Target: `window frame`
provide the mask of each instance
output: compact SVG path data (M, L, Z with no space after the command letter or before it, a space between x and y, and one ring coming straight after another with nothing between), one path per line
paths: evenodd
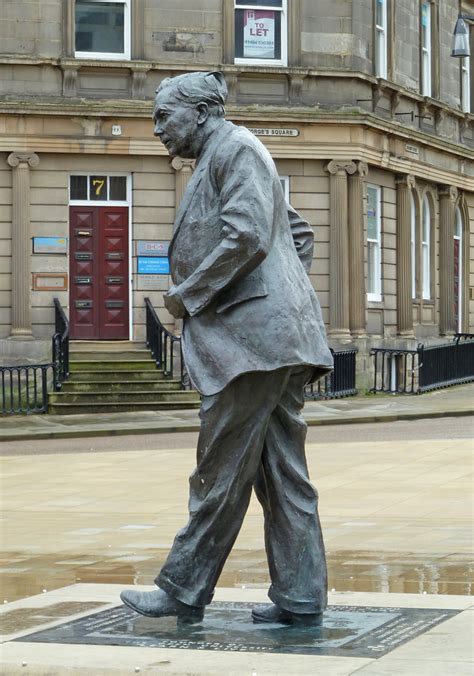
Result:
M387 79L388 75L388 0L374 0L374 15L375 37L375 76L380 78ZM383 24L378 24L377 21L378 12L377 12L379 1L382 5L382 14ZM382 45L383 50L380 49Z
M286 201L288 205L290 202L290 177L287 175L279 175L279 177L283 190Z
M130 173L126 172L94 171L71 171L69 173L68 188L69 206L131 206L132 184L132 178ZM89 180L91 176L107 176L107 180L111 177L126 177L126 198L123 200L91 200L89 190ZM87 178L88 194L87 200L71 199L71 176L84 176Z
M74 29L73 33L74 43L74 57L79 59L98 60L114 60L118 61L131 60L131 4L132 0L87 0L95 4L113 4L121 3L124 7L124 50L122 53L100 52L92 52L79 51L75 49L76 33L76 0L73 0L73 13Z
M471 65L470 61L471 57L468 56L461 59L460 58L461 79L461 110L466 113L471 113Z
M464 299L463 290L463 276L464 272L463 263L463 219L461 209L458 205L455 210L454 234L453 239L453 248L455 239L459 242L458 253L459 258L458 265L459 266L458 273L458 311L457 324L456 328L457 332L462 333L464 309L463 306ZM454 285L454 278L452 282Z
M288 63L288 7L288 0L282 0L282 7L274 7L267 5L246 5L243 1L241 5L237 5L237 0L233 0L233 14L234 36L234 64L239 65L271 66L278 67L287 67ZM281 35L281 59L259 59L247 57L237 57L235 50L235 35L236 29L235 18L237 10L257 10L281 12L281 23L280 27Z
M374 184L367 184L366 188L367 192L367 234L366 238L367 246L367 302L378 302L382 301L382 190L382 186ZM377 239L369 238L368 231L368 220L369 190L375 190L376 194L376 215ZM370 250L369 243L375 244L375 264L373 267L375 272L374 277L374 282L373 287L369 275L370 268L369 264Z
M417 279L416 275L417 269L417 256L416 235L417 231L416 222L416 208L415 199L413 194L410 190L410 218L411 250L411 292L412 300L415 300L417 296Z
M433 89L432 74L432 55L433 51L432 47L433 33L433 26L432 5L430 0L422 0L420 6L420 93L424 96L431 97ZM426 7L428 20L426 34L427 38L425 46L424 42L423 19L423 8Z
M426 194L422 201L420 234L421 250L421 271L422 291L421 296L423 300L432 300L431 279L431 209L430 202Z

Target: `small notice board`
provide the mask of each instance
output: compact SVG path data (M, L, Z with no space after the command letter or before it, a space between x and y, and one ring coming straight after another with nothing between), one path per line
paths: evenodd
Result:
M168 258L158 257L138 256L138 268L137 270L138 274L168 275L170 270L169 269L169 262Z

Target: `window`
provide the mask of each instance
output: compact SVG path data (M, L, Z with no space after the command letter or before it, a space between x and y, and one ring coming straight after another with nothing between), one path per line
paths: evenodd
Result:
M289 176L280 176L280 181L284 194L287 203L291 202L290 201Z
M387 77L387 0L376 0L375 13L375 72L376 76L386 79Z
M431 239L431 218L429 202L427 197L425 195L422 205L422 238L421 242L422 252L422 299L431 299L431 249L430 245Z
M235 0L235 63L240 64L278 65L287 66L287 0Z
M431 14L431 4L428 0L421 3L421 94L424 96L431 96L432 90L431 63L432 45Z
M456 331L460 333L462 332L462 304L463 300L462 295L463 279L462 258L462 217L460 208L457 206L455 213L454 238L454 310Z
M471 112L471 97L470 74L470 57L465 57L460 60L461 62L461 105L462 111L467 113Z
M81 58L122 59L130 59L130 0L116 0L112 2L105 0L75 0L75 56Z
M106 202L107 204L114 203L127 203L127 176L114 175L95 175L74 175L70 176L70 201L75 203L78 202Z
M367 246L368 250L367 255L367 297L369 301L381 301L381 286L381 201L382 189L378 186L367 186Z
M411 235L411 279L412 295L412 299L416 299L416 230L416 211L414 197L410 192L410 202L411 208L410 213Z

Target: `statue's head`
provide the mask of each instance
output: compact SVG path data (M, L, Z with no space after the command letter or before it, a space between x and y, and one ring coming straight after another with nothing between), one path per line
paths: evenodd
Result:
M205 135L206 128L212 126L214 122L225 115L224 105L227 97L227 89L223 75L218 72L198 73L187 74L165 79L157 89L153 117L155 128L154 132L155 136L159 136L172 157L177 156L192 158L196 157L200 152Z

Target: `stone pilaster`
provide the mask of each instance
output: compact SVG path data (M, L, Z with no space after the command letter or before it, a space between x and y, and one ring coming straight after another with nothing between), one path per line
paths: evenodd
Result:
M195 165L195 160L191 160L175 157L172 161L172 166L175 171L175 205L177 210L183 197L185 190L190 179Z
M411 175L400 175L396 177L397 193L397 203L396 208L397 220L397 331L400 336L413 337L412 280L411 245L411 192L415 185L415 178Z
M335 339L346 340L350 339L349 320L349 244L348 221L348 185L347 176L356 172L357 168L356 164L349 160L333 160L325 167L330 175L330 309L330 324L328 334Z
M195 165L195 160L185 159L176 156L172 161L172 166L175 171L175 208L178 209L191 176ZM183 319L174 319L174 332L179 335L182 333L183 323Z
M365 248L363 214L364 180L368 173L368 165L364 162L356 162L356 173L348 175L348 196L349 252L349 318L351 334L355 337L363 337L366 333L366 295L364 261L364 252Z
M455 303L454 292L454 236L455 206L458 193L456 188L452 186L443 186L438 189L439 195L439 235L440 239L439 282L439 322L440 334L445 335L455 333L455 320L454 307Z
M31 276L30 253L31 249L30 202L30 168L37 167L39 163L39 157L34 153L11 153L6 160L12 168L12 320L10 338L19 340L32 339L30 292Z

